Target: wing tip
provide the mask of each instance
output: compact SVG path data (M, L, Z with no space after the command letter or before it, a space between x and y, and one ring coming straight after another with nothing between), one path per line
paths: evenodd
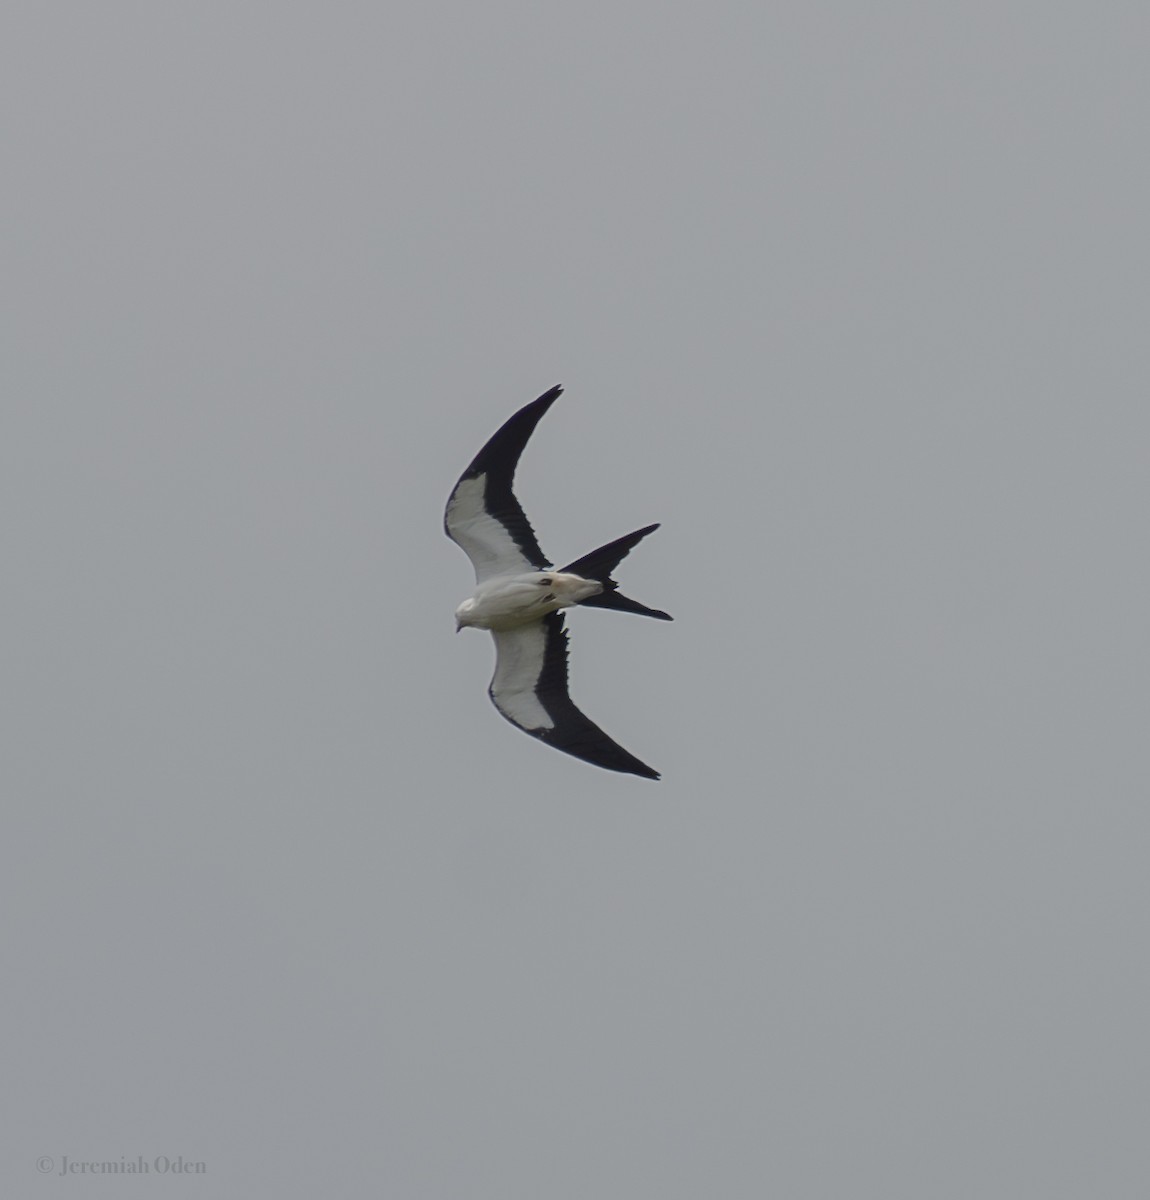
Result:
M623 765L617 765L608 768L623 773L633 775L637 777L658 781L662 778L661 773L631 755L627 755L631 761Z
M615 773L626 774L657 781L661 779L661 774L625 749L576 709L581 720L590 725L591 741L587 739L586 734L577 740L565 740L561 732L558 737L555 730L528 731L551 747L589 764Z
M564 393L564 387L560 384L556 384L524 407L528 411L540 410L540 416Z

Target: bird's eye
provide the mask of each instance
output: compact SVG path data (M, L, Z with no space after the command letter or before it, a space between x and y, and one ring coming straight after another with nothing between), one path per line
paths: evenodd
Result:
M541 586L545 587L549 587L552 581L548 578L544 578L539 581Z

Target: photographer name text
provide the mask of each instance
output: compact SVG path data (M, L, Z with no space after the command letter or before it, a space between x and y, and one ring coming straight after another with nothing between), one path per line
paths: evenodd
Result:
M175 1174L179 1175L206 1174L207 1169L205 1161L189 1160L179 1156L171 1157L161 1154L149 1159L141 1155L132 1160L122 1155L118 1160L91 1161L75 1159L65 1155L57 1160L51 1156L43 1156L37 1160L37 1170L43 1174L53 1173L61 1176L74 1175L143 1174Z

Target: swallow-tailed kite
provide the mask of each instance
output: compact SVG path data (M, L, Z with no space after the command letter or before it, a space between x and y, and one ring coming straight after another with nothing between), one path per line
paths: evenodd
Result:
M456 630L471 626L492 631L498 659L488 693L499 712L514 725L559 750L606 769L657 779L660 774L621 747L579 710L568 695L567 638L561 609L578 605L614 609L671 621L670 615L622 596L610 574L631 549L659 525L650 525L611 542L557 571L551 568L511 487L519 458L537 423L563 391L558 385L514 414L488 441L462 475L447 501L444 530L470 557L476 573L477 590L456 609Z

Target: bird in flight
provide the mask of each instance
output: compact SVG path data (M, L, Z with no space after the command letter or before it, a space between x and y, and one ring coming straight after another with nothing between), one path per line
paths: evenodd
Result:
M558 385L515 413L488 441L461 476L446 504L445 531L469 556L476 573L476 590L456 609L456 630L471 627L490 630L495 640L497 662L488 693L497 710L512 724L556 749L606 769L658 780L660 774L619 745L577 708L568 694L567 635L561 609L576 606L608 608L671 621L668 613L647 607L621 594L611 574L633 547L660 526L652 524L620 538L555 571L542 552L533 530L512 490L517 463L536 425L563 391Z

